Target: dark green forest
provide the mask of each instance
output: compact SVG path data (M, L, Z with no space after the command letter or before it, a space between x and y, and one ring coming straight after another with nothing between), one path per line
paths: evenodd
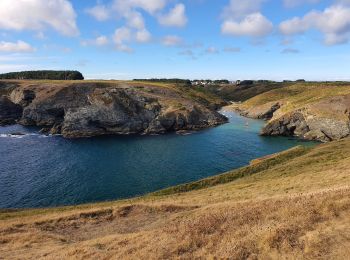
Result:
M2 74L0 74L0 79L8 79L31 80L83 80L84 78L82 74L78 71L63 71L45 70L42 70L38 71L31 71L13 72Z

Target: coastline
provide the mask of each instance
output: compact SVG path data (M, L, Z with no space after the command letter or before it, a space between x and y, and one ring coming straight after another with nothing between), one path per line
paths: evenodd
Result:
M223 172L219 172L214 175L210 175L210 177L202 179L186 182L183 183L175 186L171 186L167 188L165 188L165 190L176 188L183 186L192 186L192 184L197 183L206 182L208 178L209 179L215 179L216 177L220 177L221 175L225 175L227 172L221 173ZM232 168L231 168L227 170L228 172L233 171L240 169L241 167L245 168L250 166L251 161L258 160L265 158L265 157L268 158L276 156L287 151L289 151L289 149L285 150L282 150L281 152L264 155L260 157L254 157L246 164ZM225 110L238 115L240 114L235 111L231 111L228 107L223 107L219 112L225 114ZM187 132L188 131L184 132L181 131L180 133L175 133L173 134L179 135L185 137L192 134L191 133ZM300 144L296 144L292 149L296 148L300 146L300 149L302 150L304 149L304 145L303 143L301 147ZM114 202L112 201L117 201L120 199L111 199L113 200L109 200L98 202L95 203L106 203L109 201ZM164 190L164 189L160 189L162 190L156 190L151 192L151 194L156 194ZM21 138L25 137L25 135L16 136L16 138ZM241 129L246 129L246 128L243 124L243 120L241 123L243 128ZM141 197L146 196L148 196L148 192L141 196ZM33 136L33 134L27 134L27 136ZM57 206L52 206L48 208L52 208L57 207ZM76 206L81 205L81 204L77 203ZM124 136L120 136L121 139ZM309 146L311 145L307 145L305 146ZM66 207L70 207L72 206L68 206ZM34 209L35 211L35 208L31 208ZM198 132L201 133L201 131ZM110 137L113 138L113 136ZM232 160L234 160L233 157ZM132 198L134 197L129 197ZM82 203L85 204L87 203Z

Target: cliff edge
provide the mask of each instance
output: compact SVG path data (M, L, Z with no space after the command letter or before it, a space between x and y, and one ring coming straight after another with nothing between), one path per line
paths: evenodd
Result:
M324 142L342 139L350 135L350 85L346 83L304 83L302 84L296 84L279 89L273 90L257 96L239 105L238 109L242 115L253 118L264 119L268 122L262 130L262 135L271 136L297 136L306 140L316 140Z
M196 130L218 125L227 122L226 118L215 111L216 106L219 107L221 101L216 100L213 102L202 95L185 90L179 87L170 85L117 82L85 82L69 83L54 81L50 82L42 81L19 81L21 82L2 83L2 96L0 100L0 124L18 123L24 125L41 127L43 132L54 134L61 134L67 138L89 137L103 135L154 134L183 130Z

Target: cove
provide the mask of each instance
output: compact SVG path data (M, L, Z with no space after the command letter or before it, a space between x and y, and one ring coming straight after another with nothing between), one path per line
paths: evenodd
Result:
M213 128L189 134L170 134L155 136L114 136L71 140L56 136L45 136L37 133L37 129L27 128L17 125L0 128L0 208L23 208L60 206L112 200L134 197L174 185L190 182L225 172L248 164L253 159L288 149L297 145L314 145L314 143L306 143L296 139L280 137L259 137L259 132L263 125L263 121L244 118L233 112L222 111L229 119L229 123ZM10 135L16 132L24 133L26 135Z

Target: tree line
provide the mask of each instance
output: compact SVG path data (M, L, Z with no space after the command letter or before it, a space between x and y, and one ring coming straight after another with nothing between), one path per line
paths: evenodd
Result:
M64 71L44 70L41 70L37 71L32 71L12 72L8 73L0 74L0 79L9 79L28 80L83 80L84 78L81 72L77 71Z
M152 82L154 82L169 83L182 84L187 85L191 85L191 81L188 79L181 79L175 78L169 79L163 78L157 79L159 78L154 78L150 79L134 79L134 81Z

